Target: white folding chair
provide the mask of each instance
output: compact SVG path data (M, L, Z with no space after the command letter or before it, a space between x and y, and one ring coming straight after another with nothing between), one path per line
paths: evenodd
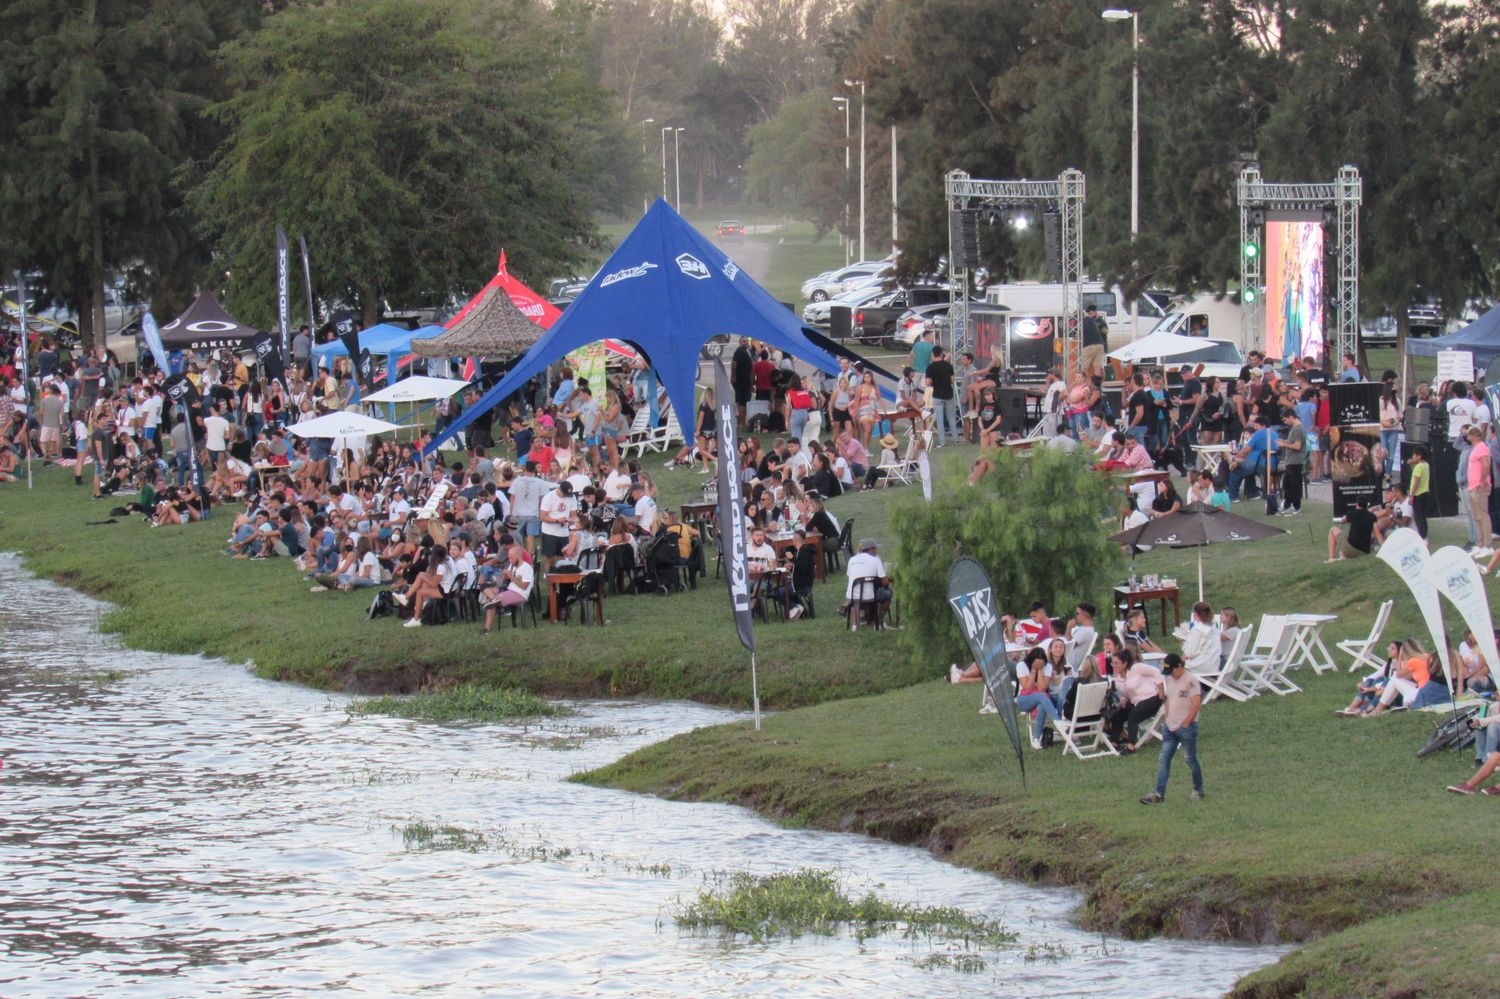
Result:
M1083 662L1093 652L1099 641L1099 636L1097 630L1086 647L1072 641L1067 642L1066 657L1068 664L1076 673Z
M1300 692L1301 688L1287 678L1285 674L1291 663L1295 629L1288 627L1281 616L1264 615L1255 646L1258 651L1265 646L1267 634L1272 634L1270 652L1255 652L1243 658L1243 667L1248 681L1241 686L1257 693L1264 690L1283 696L1292 693Z
M1074 689L1074 703L1072 717L1060 718L1052 724L1064 744L1063 755L1071 753L1081 760L1107 755L1118 755L1118 752L1105 736L1104 721L1102 713L1106 695L1109 685L1108 681L1077 685Z
M1139 729L1136 744L1137 751L1152 739L1160 739L1165 717L1165 704L1148 722Z
M1387 600L1381 604L1369 635L1363 639L1351 639L1339 642L1335 645L1339 651L1352 657L1349 671L1354 672L1362 669L1378 670L1384 667L1384 660L1380 655L1379 644L1393 608L1393 600Z
M885 473L881 481L883 486L889 486L893 480L909 486L916 468L917 435L911 435L904 455L895 462L879 464L878 468Z
M643 455L646 441L650 434L649 420L650 416L649 408L644 406L637 410L634 418L624 439L620 444L620 452L623 457L630 457L632 450Z
M1202 703L1207 704L1220 695L1242 702L1254 695L1236 682L1236 676L1241 670L1241 663L1252 636L1250 626L1241 629L1231 643L1230 649L1219 670L1211 673L1199 672L1195 674L1205 689Z

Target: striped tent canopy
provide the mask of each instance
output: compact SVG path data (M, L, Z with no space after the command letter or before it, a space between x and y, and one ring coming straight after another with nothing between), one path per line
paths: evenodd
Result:
M419 356L436 358L459 357L510 357L525 353L544 334L545 330L522 313L505 290L497 284L490 284L477 303L439 335L429 338L414 338L411 343L412 351Z

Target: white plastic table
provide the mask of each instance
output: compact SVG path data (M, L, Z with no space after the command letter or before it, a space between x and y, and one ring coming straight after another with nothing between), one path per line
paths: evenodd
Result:
M1318 673L1331 670L1336 671L1337 667L1329 651L1321 638L1321 633L1325 625L1338 619L1336 615L1318 614L1292 614L1285 616L1286 625L1294 629L1289 661L1292 668L1309 665Z
M1191 449L1198 454L1202 468L1215 475L1219 472L1222 461L1234 452L1232 446L1227 444L1215 444L1213 445L1194 445Z

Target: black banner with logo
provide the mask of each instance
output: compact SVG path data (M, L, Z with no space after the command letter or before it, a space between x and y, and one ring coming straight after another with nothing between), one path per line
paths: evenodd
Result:
M261 331L251 340L251 347L260 369L260 377L267 384L285 381L285 367L282 353L275 339L269 333Z
M1024 754L1014 698L1014 671L1006 654L1003 628L990 579L981 565L971 557L957 559L950 569L947 592L949 605L967 642L1014 747L1024 785Z
M1056 318L1045 317L1011 317L1008 324L1008 367L1012 370L1016 384L1042 384L1055 364Z
M734 391L722 359L716 359L715 393L718 455L718 534L735 623L740 641L753 656L755 649L751 612L750 584L745 556L746 518L742 497L737 454L736 412Z
M1381 502L1381 468L1376 456L1379 443L1379 425L1366 425L1357 427L1331 426L1329 431L1330 445L1329 464L1333 487L1333 515L1341 518L1356 502L1367 507Z
M1331 426L1342 426L1379 425L1380 396L1383 386L1378 382L1335 382L1328 385Z

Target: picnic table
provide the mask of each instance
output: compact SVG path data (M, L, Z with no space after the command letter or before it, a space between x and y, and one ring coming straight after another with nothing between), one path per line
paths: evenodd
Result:
M718 504L716 500L700 500L681 504L680 510L682 522L696 526L705 520L710 521L715 519Z
M549 618L554 623L559 623L559 597L562 587L571 585L576 586L588 573L577 571L570 572L551 572L547 573ZM603 604L603 593L604 587L600 586L595 592L593 600L597 623L602 626L605 622Z

